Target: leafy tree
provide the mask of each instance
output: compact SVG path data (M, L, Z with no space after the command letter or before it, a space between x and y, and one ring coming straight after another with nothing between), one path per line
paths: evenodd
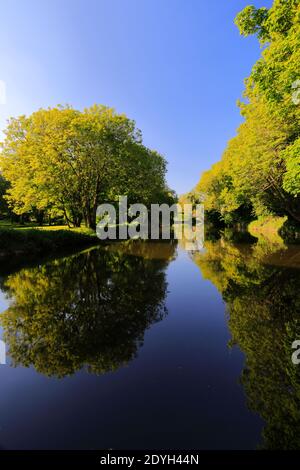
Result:
M128 195L130 202L135 200L146 203L155 202L167 191L165 182L166 162L161 155L143 146L141 135L134 122L122 114L116 114L111 108L96 105L81 112L68 107L59 107L39 110L28 117L23 116L10 120L2 147L1 166L4 175L10 183L7 199L16 213L34 212L49 213L53 215L63 214L68 222L78 227L83 219L88 227L95 228L97 206L102 202L112 201L120 195Z
M261 40L266 40L268 37L268 31L265 25L268 18L268 9L264 7L257 9L252 5L246 7L243 11L238 14L235 20L235 22L239 29L241 33L246 36L253 34L257 34Z
M298 138L293 144L288 146L283 153L283 157L286 163L286 173L284 174L283 187L287 192L297 197L300 192L300 138Z
M264 47L262 56L254 66L251 75L246 82L245 101L239 104L244 121L239 128L237 135L229 143L220 162L203 175L197 189L205 194L205 203L208 210L218 211L225 220L243 206L257 215L268 214L287 215L300 222L300 185L299 160L300 106L292 99L294 83L299 79L300 47L300 0L275 0L273 6L268 10L264 8L257 9L250 5L237 15L236 22L242 35L256 34Z

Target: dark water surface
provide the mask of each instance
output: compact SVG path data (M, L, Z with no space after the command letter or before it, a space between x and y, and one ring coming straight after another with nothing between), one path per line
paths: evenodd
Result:
M234 243L223 238L216 241L207 241L203 252L191 252L174 243L135 243L92 249L82 253L14 270L1 265L0 286L1 333L7 349L7 365L0 365L0 448L7 449L252 449L259 447L276 448L300 448L300 366L292 365L292 341L300 337L300 248L262 241L251 244Z

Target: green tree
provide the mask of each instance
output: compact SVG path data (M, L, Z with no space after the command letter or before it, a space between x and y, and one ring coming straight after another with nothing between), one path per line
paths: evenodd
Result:
M68 107L58 107L45 110L41 109L28 117L22 116L16 119L11 119L6 131L6 137L3 143L0 163L3 174L10 183L7 199L16 213L35 212L48 213L56 215L63 214L68 222L78 227L84 219L88 227L95 228L97 206L102 202L112 201L120 195L129 195L129 202L137 200L145 203L156 202L166 192L165 173L167 164L161 155L143 146L140 131L136 128L135 123L123 114L116 114L114 110L103 106L95 105L81 112Z
M207 210L218 211L225 220L242 207L258 216L268 214L287 215L300 222L300 198L299 145L300 123L300 105L293 99L293 91L299 76L300 50L300 0L275 0L273 5L269 10L265 8L257 9L250 5L237 15L236 22L242 35L256 34L263 46L262 56L254 66L250 77L246 80L245 101L239 104L244 121L239 128L237 135L229 142L221 160L203 175L198 185L198 190L204 193Z

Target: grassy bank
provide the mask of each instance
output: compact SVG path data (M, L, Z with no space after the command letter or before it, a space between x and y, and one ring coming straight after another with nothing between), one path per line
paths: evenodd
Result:
M75 249L90 245L97 244L99 241L94 232L83 229L68 229L64 226L56 227L30 228L32 227L2 227L0 229L0 256L34 255L55 252L66 249Z
M261 235L267 238L273 237L279 235L279 232L287 220L287 217L268 216L266 217L262 217L256 220L251 222L248 227L248 231L255 236Z
M258 238L264 237L266 239L273 242L283 242L293 244L300 244L300 224L290 220L286 217L267 216L269 217L260 218L250 223L248 227L250 234Z

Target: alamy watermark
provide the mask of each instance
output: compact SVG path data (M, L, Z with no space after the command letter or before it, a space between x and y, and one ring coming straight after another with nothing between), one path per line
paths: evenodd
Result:
M107 240L148 239L152 240L184 239L188 250L203 249L204 235L204 204L183 204L175 203L171 206L164 204L152 204L149 210L144 204L138 203L133 204L128 207L127 196L120 196L117 209L114 204L107 203L99 205L97 209L97 214L98 222L96 230L97 237L103 240Z
M295 365L299 365L300 363L300 340L294 340L292 344L292 349L295 349L291 357L292 363Z

